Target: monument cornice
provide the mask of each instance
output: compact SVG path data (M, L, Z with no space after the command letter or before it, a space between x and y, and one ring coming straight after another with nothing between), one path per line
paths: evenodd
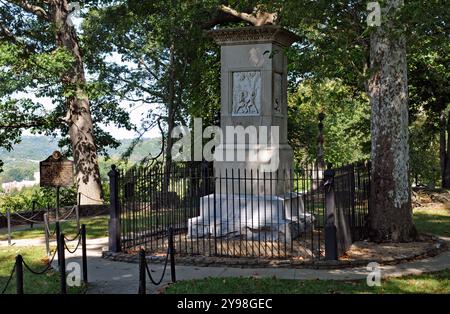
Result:
M276 43L284 47L288 47L301 38L294 33L280 26L270 25L266 25L264 26L255 26L247 27L229 28L207 31L206 34L214 39L217 44L222 45L233 45L255 43L265 43L269 42Z

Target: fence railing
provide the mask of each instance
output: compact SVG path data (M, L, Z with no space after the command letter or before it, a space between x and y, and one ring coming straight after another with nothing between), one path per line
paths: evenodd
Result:
M351 240L362 237L368 205L368 167L361 165L351 165L332 170L334 179L325 186L325 170L312 166L282 170L272 173L234 169L217 170L206 164L176 164L171 167L133 168L125 172L113 167L110 173L111 216L110 221L110 251L131 251L141 247L152 253L164 253L169 245L167 235L171 227L174 233L174 250L181 255L197 255L242 257L297 258L303 260L325 259L325 227L331 223L336 224L336 243L342 240L343 228L339 223L344 220L352 234ZM333 191L334 215L342 218L330 222L327 214L326 191Z
M69 238L60 232L59 222L56 223L55 231L57 244L54 252L44 268L40 270L33 269L23 258L20 254L16 256L15 262L7 281L2 290L0 290L0 294L4 294L7 290L15 274L16 277L16 294L24 294L24 269L35 275L43 275L54 269L52 265L56 256L58 257L58 266L57 268L60 276L60 294L67 294L66 269L66 257L65 255L66 251L71 254L75 253L81 244L82 254L82 279L85 285L88 283L86 237L86 228L84 224L79 228L76 236ZM67 245L68 242L73 242L77 241L76 247L74 249L70 249Z

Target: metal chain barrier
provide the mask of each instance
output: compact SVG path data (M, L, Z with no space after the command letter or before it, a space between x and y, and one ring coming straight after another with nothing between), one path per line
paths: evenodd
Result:
M78 242L74 250L72 251L70 250L66 244L65 242L64 245L64 246L67 251L72 254L76 252L77 251L79 246L81 242L81 237L79 237L78 240Z
M55 227L52 232L51 230L50 232L50 227L46 225L45 227L49 236L49 237L53 237L56 233L56 232L57 231Z
M36 214L29 218L27 218L23 216L17 212L13 213L22 219L29 222L34 223L42 223L42 221L33 220L33 218L34 218L40 214L41 213L36 213Z
M148 276L153 285L159 285L162 281L165 275L166 270L169 258L169 253L170 249L168 247L165 261L165 262L163 270L161 277L158 281L155 281L152 276L148 266L147 260L144 257L146 271Z
M171 274L171 278L173 283L177 282L176 281L175 266L174 249L173 232L173 228L169 228L169 238L167 252L164 265L163 271L161 277L158 281L155 281L152 275L147 262L145 255L145 250L141 249L139 252L139 287L138 294L146 294L146 273L149 278L152 284L157 285L161 284L164 278L166 271L168 262L170 257Z
M12 269L9 277L6 284L1 293L2 294L4 294L6 291L9 285L11 280L14 275L16 269L16 265L15 263Z
M77 234L72 238L69 238L65 236L65 241L70 242L74 241L79 238L79 237L81 234L81 229L79 229Z
M59 221L63 221L65 220L70 216L71 216L75 209L76 209L77 205L74 205L70 211L64 218L60 219L59 220Z
M52 257L45 268L41 271L37 271L32 269L25 261L26 260L23 260L23 264L27 270L29 270L32 274L39 275L45 274L48 271L52 268L52 264L57 253L57 249L56 249Z
M91 197L88 197L90 196L83 194L85 193L79 192L79 195L82 195L88 199L93 200L91 201L99 202L103 204L104 201L99 199L95 199Z
M30 272L35 275L42 275L53 269L52 264L54 261L57 254L58 256L58 261L60 277L60 294L67 294L66 281L66 270L65 249L71 253L74 253L82 243L82 258L83 282L87 285L87 261L86 244L87 246L86 237L86 229L85 225L82 225L74 240L78 238L78 242L76 248L72 251L66 246L64 233L60 233L57 242L57 246L51 258L44 269L38 271L28 265L21 255L16 255L16 260L9 277L4 288L2 289L1 294L4 294L8 288L11 281L16 272L16 290L17 294L24 294L23 283L23 266Z

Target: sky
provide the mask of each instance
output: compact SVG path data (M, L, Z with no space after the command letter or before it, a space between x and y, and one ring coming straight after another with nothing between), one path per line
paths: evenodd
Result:
M130 121L139 127L141 119L148 114L149 110L155 109L155 106L149 105L135 104L134 106L130 106L130 102L123 101L120 106L130 114ZM101 124L100 127L112 135L115 139L128 139L136 137L136 132L127 130L113 125L107 125ZM46 97L42 98L35 97L34 93L18 93L15 98L27 98L40 103L44 106L46 110L52 110L54 107L50 98ZM154 127L147 132L143 137L147 138L161 137L158 127ZM76 15L72 15L71 19L77 31L80 32L82 18L80 18ZM119 54L114 54L106 59L109 62L122 63L121 59ZM28 130L24 130L24 135L29 136L34 136ZM130 64L128 65L131 67L134 65Z
M120 106L130 114L130 121L135 124L139 127L141 119L146 116L149 110L152 110L154 106L144 105L136 105L130 108L130 102L123 102ZM110 133L114 138L119 139L128 139L136 137L136 132L127 130L113 125L107 125L101 124L100 127L104 130ZM35 97L32 93L27 94L21 93L17 94L16 98L28 98L36 102L40 102L48 111L53 110L54 106L52 103L51 98L46 97L42 98ZM160 133L158 128L153 128L147 132L144 137L149 138L160 137ZM24 136L34 136L28 130L24 130Z

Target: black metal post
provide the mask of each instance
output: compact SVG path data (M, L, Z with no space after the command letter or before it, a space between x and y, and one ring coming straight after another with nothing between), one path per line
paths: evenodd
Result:
M138 294L146 294L146 267L145 262L146 264L145 255L145 250L143 249L142 248L139 252L139 287Z
M16 293L19 294L24 294L23 281L23 259L21 255L17 255L16 258L16 266L15 264L16 270Z
M173 233L173 229L171 226L169 229L169 254L170 258L171 274L171 278L173 283L177 282L176 281L175 263L174 250L175 252L174 245Z
M60 200L60 187L57 187L56 190L56 206L55 217L56 221L59 221L59 216Z
M65 254L65 244L64 235L62 232L59 237L58 250L58 260L59 264L60 280L60 292L61 294L65 294L67 293L66 284L66 275Z
M87 254L86 249L87 251L86 244L86 228L85 224L82 224L81 227L81 231L82 251L82 265L83 277L83 281L86 285L88 282L87 263Z
M324 176L325 184L324 182L325 194L326 220L325 231L325 260L338 260L337 234L337 230L335 222L336 216L335 197L333 184L335 172L329 168L324 172Z
M111 170L108 174L110 179L110 208L109 231L109 251L114 252L120 252L121 250L120 220L120 213L119 190L119 173L117 170L115 165L111 165Z
M55 233L57 245L58 255L59 257L59 249L61 245L60 244L60 233L61 235L60 225L59 221L56 221L55 224ZM58 266L60 266L60 260L58 257Z

